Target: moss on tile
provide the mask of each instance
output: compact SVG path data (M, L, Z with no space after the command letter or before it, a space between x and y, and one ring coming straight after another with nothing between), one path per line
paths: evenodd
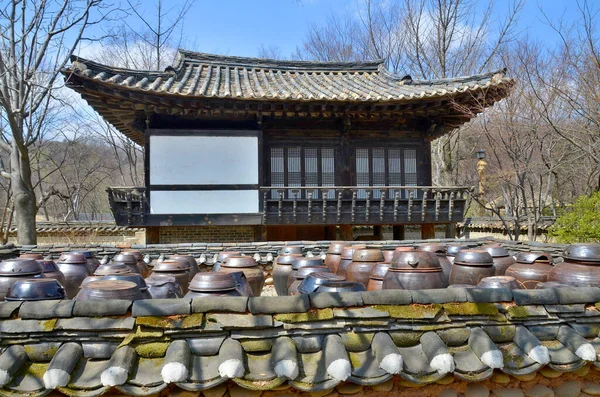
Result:
M152 328L173 329L184 329L201 327L204 317L203 313L195 313L190 315L160 316L142 316L136 318L136 324Z
M379 305L373 306L374 309L388 312L392 318L401 319L423 319L432 318L436 316L442 308L442 304L431 304L427 305L417 304L412 304L410 305Z
M280 385L287 380L284 378L276 378L272 380L249 380L242 378L236 378L234 381L240 386L246 389L255 391L270 390L274 387L276 387Z
M41 379L42 379L48 367L49 363L42 363L32 362L27 369L26 372L36 378Z
M494 316L499 313L497 307L492 303L483 303L465 302L460 303L447 303L442 305L446 313L451 316L460 316L458 315L467 316L475 315Z
M249 352L262 352L271 351L273 344L273 339L253 339L251 340L244 340L240 342L244 351Z
M58 350L59 346L60 345L50 345L49 347L42 352L41 353L43 356L49 360L55 355ZM32 345L23 345L24 349L26 353L30 358L36 355L39 357L40 353L35 354L37 349Z
M389 334L396 345L402 347L407 347L414 346L420 343L420 339L423 333L419 331L392 331L394 332L389 332Z
M374 333L362 333L349 332L340 334L343 343L347 350L352 351L362 351L368 349L374 337Z
M48 332L53 330L57 322L57 320L55 317L54 319L44 320L45 321L40 321L40 325L42 326L43 330Z
M128 345L135 340L143 339L156 338L161 338L163 335L163 331L153 331L143 330L141 326L138 326L135 332L129 334L121 343L118 347L120 347Z
M157 358L164 357L168 348L170 344L169 342L153 342L137 345L135 348L136 353L141 357L146 358Z
M303 313L292 313L278 314L274 316L275 320L286 323L293 323L306 322L321 321L333 319L333 310L330 308L323 309L313 310Z
M521 306L512 306L507 308L507 314L513 318L522 318L529 317L530 313L527 307Z
M364 365L365 360L361 354L354 352L348 352L348 355L353 369L355 369L359 368Z

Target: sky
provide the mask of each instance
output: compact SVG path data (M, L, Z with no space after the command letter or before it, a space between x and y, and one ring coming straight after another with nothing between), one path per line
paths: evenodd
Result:
M285 57L289 57L303 41L312 25L323 25L332 13L356 13L362 0L196 0L195 4L186 16L184 28L185 38L183 46L189 49L205 52L244 56L257 56L260 45L278 47ZM552 21L557 21L563 16L568 19L576 18L576 0L527 0L518 27L529 35L542 41L557 40L545 21L541 8ZM156 0L140 0L139 10L152 16ZM508 8L509 0L496 0L495 9L498 14L498 23ZM481 12L488 0L475 0L477 12ZM181 4L183 0L168 0L168 3Z

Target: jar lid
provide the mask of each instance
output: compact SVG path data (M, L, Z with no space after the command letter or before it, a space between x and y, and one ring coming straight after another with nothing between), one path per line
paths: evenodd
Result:
M341 258L342 259L344 259L351 260L353 255L356 250L362 249L366 249L366 245L347 245L342 249Z
M131 255L135 257L137 261L143 260L144 257L143 256L140 251L136 250L124 250L120 252L126 255Z
M59 258L57 262L60 264L64 263L65 264L87 264L87 261L84 255L80 254L68 253L64 254L62 254Z
M462 245L452 244L453 245L448 245L446 249L447 255L448 256L456 256L457 253L462 250L468 249L470 248L466 245Z
M493 276L489 277L485 277L481 279L477 285L477 287L482 288L496 288L517 289L521 289L519 284L514 277L508 276Z
M438 254L446 255L446 247L441 244L425 244L421 245L418 245L416 249L431 252Z
M65 299L65 289L57 280L50 278L40 278L36 279L24 279L16 281L7 291L5 300L9 301L29 301L48 300Z
M371 272L369 277L373 279L379 280L383 280L384 277L391 265L390 263L379 263L374 266L374 267Z
M134 282L119 280L100 280L96 281L91 281L84 286L78 295L77 299L129 299L133 300L140 299L141 295L138 287Z
M25 258L30 259L39 260L43 259L43 255L38 253L24 253L19 255L19 258Z
M358 249L353 252L352 258L352 262L380 262L384 260L383 252L379 249Z
M308 275L303 280L298 287L298 292L302 294L306 294L314 292L318 287L324 283L332 283L345 281L345 278L343 276L331 273L316 272Z
M197 267L197 263L194 257L190 255L173 255L168 259L178 260L182 260L187 261L190 265L191 268Z
M240 256L241 254L241 252L237 251L221 251L217 256L217 262L223 262L224 260L225 259L234 256Z
M137 258L132 254L117 254L112 258L111 262L114 263L118 263L134 265L137 264Z
M479 249L465 249L458 252L455 257L454 264L470 266L479 267L487 267L493 265L493 258L487 251Z
M55 262L51 260L39 259L41 260L36 260L40 265L42 267L42 271L45 273L50 272L60 271L57 266Z
M568 246L567 246L563 254L564 258L571 261L578 261L583 262L600 263L600 244L573 244Z
M521 252L516 255L516 262L522 264L530 264L537 263L548 264L552 264L553 262L552 256L548 253L544 252Z
M178 284L178 283L175 277L167 275L161 275L156 273L152 273L149 277L145 279L147 286L161 286L167 284Z
M441 270L441 266L438 258L433 252L414 250L412 251L400 251L396 252L392 260L389 270L392 271L403 271L419 269Z
M324 266L324 264L323 260L318 257L313 257L309 258L303 257L299 257L294 260L292 264L292 268L293 270L297 270L303 267L308 266Z
M156 264L153 269L153 272L184 272L190 270L190 266L188 262L184 261L174 260L168 259Z
M98 276L114 275L132 273L131 272L130 268L126 265L122 263L111 263L107 264L101 264L95 271L93 275Z
M37 261L33 259L23 258L16 258L5 260L0 262L0 275L5 276L15 276L36 275L40 274L44 271L41 266Z
M303 256L300 254L282 254L284 255L279 255L277 258L277 264L282 265L292 265L292 264L296 258L299 258Z
M129 281L135 283L142 292L148 289L148 287L144 279L140 274L131 273L129 274L117 274L107 275L102 277L103 280L116 280Z
M253 258L249 256L232 256L225 259L222 264L223 267L232 268L249 268L258 266L257 262Z
M299 269L298 269L295 275L296 280L297 279L304 279L310 274L319 272L320 273L331 273L331 271L328 267L324 266L306 266Z
M330 282L325 282L318 287L315 292L358 292L366 290L365 286L360 282L338 281L332 281L334 282L328 281Z
M280 249L280 254L301 254L303 253L302 246L299 246L296 245L292 246L285 246Z
M328 254L341 255L343 249L347 244L346 242L342 241L332 241L329 246L327 252Z
M86 259L95 257L91 251L82 251L76 250L78 251L71 251L68 253L73 254L78 254L83 255Z
M195 291L202 292L221 291L232 290L236 288L236 282L234 278L230 273L218 272L204 272L200 273L197 273L191 281L189 285L189 289Z
M491 245L485 245L480 248L488 252L493 258L500 257L506 257L510 256L509 252L505 248L498 244L495 244Z

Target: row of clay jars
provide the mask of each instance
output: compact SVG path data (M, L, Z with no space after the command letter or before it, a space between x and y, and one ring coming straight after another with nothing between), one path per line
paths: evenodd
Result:
M218 271L226 273L234 273L243 272L247 281L251 288L253 296L260 296L265 282L265 275L254 259L248 256L230 256L224 260Z
M446 253L446 249L443 245L439 244L428 244L424 245L420 245L417 249L430 252L436 255L440 263L442 270L444 279L446 284L448 284L450 272L451 272L452 264L448 258Z
M515 263L508 267L505 272L506 276L514 277L521 286L526 289L536 289L539 284L549 281L549 275L554 267L552 257L550 254L541 252L523 252L516 255L516 263Z
M437 256L431 252L414 250L416 251L399 251L395 253L389 268L383 279L382 289L404 289L408 290L446 288L447 284Z
M309 258L300 256L302 257L296 257L293 261L291 266L291 270L288 276L287 282L288 290L288 295L290 295L292 291L290 289L291 285L296 281L296 275L301 268L308 267L318 267L320 268L325 266L323 260L318 257L311 257Z
M28 254L21 254L19 258L24 258L36 260L42 268L43 273L45 277L57 280L60 284L64 286L65 282L65 278L62 272L58 268L56 264L53 260L49 259L44 259L42 255L40 254L26 253Z
M563 262L556 264L549 274L548 280L574 286L586 286L593 287L600 286L600 244L574 244L568 246L563 253Z
M346 270L346 280L353 282L361 282L366 288L369 281L369 277L376 264L384 261L384 257L382 251L379 249L368 249L356 249L353 254L352 259Z
M366 287L368 291L372 291L381 290L383 287L383 279L389 268L394 255L398 252L407 252L414 251L414 248L406 246L400 246L393 250L383 250L382 252L384 256L384 262L376 263L369 275L369 279Z
M492 245L485 245L480 248L485 250L492 256L493 260L493 265L495 269L495 275L500 276L505 275L507 269L514 264L515 264L516 260L505 248L498 244Z
M290 285L288 290L289 295L293 296L299 294L299 287L306 277L307 277L311 274L316 273L331 273L331 270L327 267L323 265L318 266L307 266L301 267L295 272L293 281Z
M333 241L328 248L324 263L331 271L331 272L336 273L338 268L341 261L341 257L343 249L347 244L342 241Z
M277 257L272 273L273 281L276 292L278 296L287 296L289 292L288 289L288 280L289 276L292 271L292 265L295 259L303 256L300 254L282 254Z
M461 250L456 254L449 278L449 284L453 285L458 284L464 284L477 285L483 278L490 277L495 275L495 270L492 256L485 250L477 249L479 250Z

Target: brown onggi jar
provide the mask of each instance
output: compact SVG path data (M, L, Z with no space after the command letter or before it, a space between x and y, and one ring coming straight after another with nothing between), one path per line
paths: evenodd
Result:
M309 258L305 257L298 257L293 260L292 266L292 270L289 274L287 282L288 290L291 285L296 279L296 273L300 268L309 266L311 267L320 266L318 267L324 266L323 260L318 257L313 257ZM288 292L289 295L289 289Z
M168 259L156 264L153 269L153 272L151 277L155 275L161 275L170 276L174 277L181 287L182 291L184 295L188 292L188 285L190 281L190 272L189 274L190 267L188 261L180 261Z
M295 259L303 256L299 254L284 254L278 256L272 272L273 281L276 292L278 296L288 296L288 280L289 276L292 271L292 264Z
M487 251L483 250L461 250L456 254L450 275L449 282L451 284L469 284L476 285L484 278L494 276L495 272L495 269L493 265L493 259Z
M550 271L548 281L553 281L574 286L583 286L596 287L600 286L600 244L575 244L567 246L563 254L564 262L556 264Z
M196 274L200 272L200 270L197 262L193 256L189 255L173 255L169 258L171 259L178 260L184 260L188 262L190 266L190 278L193 279Z
M446 252L447 258L451 264L453 264L455 257L458 252L462 250L469 249L469 247L465 245L464 245L451 244L446 247Z
M4 300L8 290L16 281L31 278L45 278L40 265L36 260L24 258L17 258L13 259L10 259L0 262L0 300Z
M342 241L332 241L328 249L324 262L327 267L334 273L336 273L341 260L341 256L343 249L346 245L346 243Z
M303 251L302 246L298 245L291 245L289 246L283 246L280 250L280 255L298 254L302 255Z
M361 282L366 288L369 281L369 277L376 264L384 261L384 257L382 251L379 249L359 249L354 251L352 261L348 266L346 270L346 278L348 281Z
M97 268L100 264L100 261L95 257L91 251L72 251L69 253L75 254L79 254L83 255L86 259L89 268L91 273L93 273Z
M89 269L86 259L82 254L62 254L56 263L58 268L63 274L65 278L65 283L64 285L68 299L72 299L78 294L80 285L84 279L92 274Z
M46 278L54 279L61 283L64 286L66 282L63 274L58 268L55 262L49 259L35 259L40 265Z
M213 266L212 271L217 272L220 268L224 260L225 260L230 257L236 256L240 256L242 252L236 251L221 251L217 256L217 257L216 261Z
M516 262L515 258L503 247L497 244L495 245L485 245L480 248L487 251L492 256L494 264L495 272L495 276L500 276L505 275L507 269Z
M313 273L325 273L330 272L329 268L325 266L306 266L298 269L295 275L295 279L292 283L289 288L289 295L293 296L299 294L298 288L299 286L307 276Z
M248 256L233 256L225 259L219 270L221 272L230 273L242 271L243 272L252 290L253 296L260 296L264 285L265 277L264 273L253 258Z
M135 257L136 259L139 272L144 278L148 277L150 275L150 271L147 263L145 262L144 257L140 251L134 250L123 250L122 253L127 255L131 255Z
M190 283L188 293L184 296L187 298L205 298L225 296L241 296L240 292L235 288L237 287L236 282L232 274L223 272L205 272L203 273L197 273Z
M169 276L153 274L145 280L148 287L148 291L153 299L172 299L179 298L183 297L183 293L182 289L180 285L174 277Z
M384 277L388 270L391 265L390 263L379 263L374 266L371 272L367 286L367 291L374 291L381 290L383 285L383 281Z
M366 245L353 245L351 246L345 246L342 251L341 258L340 262L336 271L336 274L343 276L345 279L347 276L347 268L352 261L352 258L355 251L359 249L366 249Z
M542 252L523 252L516 255L516 262L505 270L505 275L508 276L514 277L521 286L525 289L535 289L539 283L550 281L549 278L550 273L553 268L553 262L552 257L550 254Z
M136 284L130 281L114 280L100 280L90 282L84 285L74 300L108 300L112 299L135 300L140 300L144 299L143 295Z
M404 289L409 290L426 289L445 288L447 285L438 258L432 252L414 250L414 251L396 252L388 270L384 277L382 289Z
M345 281L343 277L333 273L329 272L318 272L310 274L304 278L298 287L298 292L301 294L308 294L316 291L321 284L327 283L329 284L337 282L343 282Z
M132 254L118 254L113 257L110 263L115 264L120 264L124 265L128 267L131 273L141 274L137 261L136 257Z
M449 260L447 256L446 247L440 244L425 244L418 246L419 251L420 250L426 251L434 253L437 257L440 263L445 278L446 284L448 284L449 276L452 268L452 264Z

